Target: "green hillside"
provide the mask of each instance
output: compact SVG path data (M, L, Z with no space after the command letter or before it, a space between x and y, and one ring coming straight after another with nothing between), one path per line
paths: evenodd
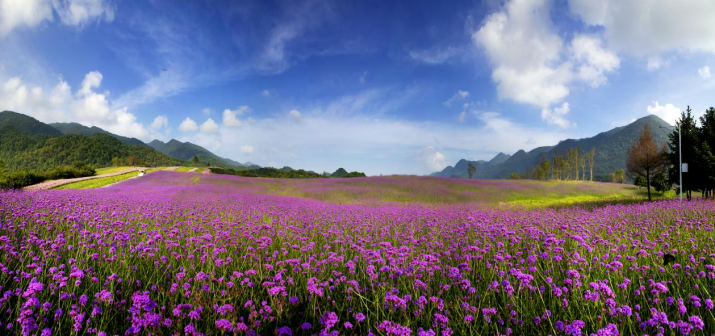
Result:
M477 161L460 160L455 166L449 166L443 170L432 174L433 176L446 177L456 177L467 178L467 167L470 162L477 167L474 178L506 178L512 173L525 174L528 169L532 168L540 161L547 158L552 158L556 153L563 154L570 148L580 147L583 152L595 148L594 180L608 180L608 174L619 169L625 169L625 163L628 148L637 137L645 124L649 125L658 143L667 143L667 135L671 129L662 127L672 127L666 122L653 114L639 119L628 125L616 128L589 138L564 140L553 146L538 147L528 152L521 150L510 156L501 153L489 162L481 160Z
M0 129L1 129L7 126L11 126L21 133L29 135L41 135L51 137L61 136L63 134L56 129L29 116L11 111L0 112Z
M91 136L95 134L106 134L111 136L115 138L121 142L125 144L132 145L139 145L146 146L146 144L139 139L126 137L114 134L95 126L89 127L76 123L51 123L49 125L58 130L65 135L75 134L80 135Z
M165 143L159 140L154 140L147 144L148 146L170 157L182 160L191 160L195 155L199 160L199 165L206 166L207 164L214 167L236 168L245 166L237 162L222 158L202 147L189 142L183 142L173 139Z
M1 112L0 117L0 158L6 174L21 170L38 171L44 171L56 167L74 165L79 162L97 167L103 167L117 164L130 165L158 166L183 165L185 161L172 158L160 153L145 145L130 145L123 143L111 135L105 133L96 133L90 136L76 134L64 135L54 128L38 121L28 116L12 112Z

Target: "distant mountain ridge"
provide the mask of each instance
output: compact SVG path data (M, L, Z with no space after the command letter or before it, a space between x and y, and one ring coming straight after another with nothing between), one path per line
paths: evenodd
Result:
M26 115L8 111L0 112L0 158L6 170L10 172L22 170L42 171L53 167L73 165L80 162L98 167L117 165L174 166L186 163L177 159L171 158L145 145L133 145L121 142L115 135L97 128L96 130L80 125L71 125L73 134L63 134L60 130ZM82 134L74 134L73 132L93 132L89 136Z
M147 145L156 150L171 157L182 160L191 160L195 155L199 160L199 162L205 165L208 164L215 167L247 167L258 168L259 166L249 163L244 164L233 160L220 157L200 146L189 142L182 142L172 139L166 143L159 140L154 140L148 143Z
M522 174L542 160L553 157L555 153L563 154L570 148L581 147L581 151L587 151L592 148L596 148L594 170L594 180L607 180L609 174L619 169L625 169L625 163L628 149L632 143L637 138L645 124L649 125L656 140L660 144L667 143L668 139L667 135L671 132L672 126L660 118L654 115L650 115L639 119L625 126L617 127L589 138L564 140L553 146L538 147L528 152L520 150L510 156L501 152L489 161L479 160L475 161L461 160L454 166L449 166L438 172L432 173L431 176L468 178L467 167L470 162L477 168L474 178L484 178L495 179L506 178L512 173Z
M64 135L75 134L83 135L87 136L91 136L95 134L106 134L111 136L123 143L130 145L137 145L148 146L139 139L126 137L114 134L95 126L89 127L77 123L71 122L73 123L50 123L49 125L58 130Z

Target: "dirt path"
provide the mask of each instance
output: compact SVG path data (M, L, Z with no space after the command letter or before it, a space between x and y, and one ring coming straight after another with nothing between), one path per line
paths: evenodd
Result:
M199 169L197 168L193 168L188 171L189 172L195 172Z
M202 172L203 175L207 175L210 174L210 170L209 168L205 168Z
M135 171L144 170L148 168L136 167L134 168L129 168L111 173L106 174L75 178L55 180L51 180L40 183L23 188L23 190L45 190L54 188L62 185L81 181L88 180L105 177L120 175L130 172Z
M164 169L162 170L169 171L174 171L180 167L167 167Z

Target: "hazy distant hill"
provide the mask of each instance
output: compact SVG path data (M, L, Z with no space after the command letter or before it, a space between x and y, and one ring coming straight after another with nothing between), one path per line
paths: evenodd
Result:
M165 143L159 140L154 140L147 144L158 151L171 157L183 160L190 160L196 155L202 165L210 164L211 166L218 167L227 167L231 168L240 167L247 167L253 164L242 164L233 160L222 158L202 147L190 142L183 142L173 139ZM258 168L257 164L254 168Z
M63 165L71 165L78 161L98 167L112 166L114 157L126 164L130 161L134 161L136 165L157 166L181 165L186 162L166 156L145 145L127 145L106 132L98 132L90 136L75 134L64 135L58 130L31 117L21 114L7 111L0 113L0 159L9 171L22 170L35 170L40 171Z
M48 124L61 132L61 133L66 135L73 134L77 134L81 135L90 136L96 134L106 134L111 136L115 138L121 142L130 145L139 145L146 146L146 144L140 140L135 138L130 138L114 134L95 126L89 127L76 123L53 123Z
M460 160L454 167L449 166L439 172L434 172L433 176L467 178L467 166L471 161L477 168L474 178L507 178L512 172L521 173L526 173L528 169L533 168L537 162L546 158L550 158L556 153L562 154L570 148L580 147L585 152L595 146L596 152L594 170L594 179L606 180L609 173L621 168L625 169L625 162L628 148L637 137L645 124L649 125L658 143L667 143L667 134L671 132L670 125L660 118L654 115L650 115L639 119L628 125L615 128L609 131L601 133L593 137L581 139L568 139L560 142L556 145L536 148L528 152L521 150L510 156L500 153L488 162L483 160L475 161Z

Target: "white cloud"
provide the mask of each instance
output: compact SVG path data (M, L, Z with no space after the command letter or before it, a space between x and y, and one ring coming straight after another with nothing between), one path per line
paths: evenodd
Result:
M543 108L541 112L542 114L542 118L550 124L554 124L560 127L564 128L575 127L576 125L572 123L565 119L565 115L570 111L569 102L564 102L560 107L556 107L552 109L548 108Z
M290 110L288 114L291 117L297 119L301 118L301 112L297 111L299 110L292 109L294 110Z
M462 111L458 116L459 123L460 122L464 122L466 119L467 113L466 111Z
M164 115L160 115L155 118L150 126L151 128L156 130L162 128L167 128L168 126L168 118Z
M669 61L662 58L663 57L657 56L651 56L653 57L648 57L647 62L647 70L649 71L653 71L658 70L669 65Z
M244 145L240 147L240 152L244 154L250 154L254 152L254 148L252 146L248 145Z
M448 47L446 48L437 48L422 50L413 50L409 51L409 55L412 60L417 62L426 64L431 65L436 65L446 63L452 60L461 56L465 52L455 47Z
M150 139L150 133L144 125L138 122L136 116L125 107L111 110L107 92L99 94L93 90L100 88L103 75L97 71L86 74L80 89L73 94L70 85L62 79L46 94L47 90L39 86L29 86L23 82L21 78L15 77L6 80L0 91L0 106L6 109L30 115L44 122L77 122L87 126L96 126L113 133L145 140Z
M213 111L209 108L203 108L202 110L202 114L205 116L207 116L211 115Z
M32 27L36 26L46 20L52 20L53 17L51 4L46 0L0 0L0 37L4 36L16 28L21 26Z
M277 21L277 24L266 39L266 44L261 55L257 59L257 65L258 70L268 73L281 73L290 67L292 56L288 47L290 43L321 24L330 11L329 2L313 1L311 2L302 2L294 4L290 9L285 12L286 16Z
M240 116L253 110L249 106L244 105L245 106L240 106L235 110L225 109L223 113L223 122L224 126L231 127L239 127L243 125L243 122L238 119L237 116Z
M665 105L659 105L658 101L654 101L652 107L651 105L647 106L647 110L649 114L653 114L659 117L674 126L676 121L680 118L681 113L681 109L669 103Z
M103 77L101 73L97 71L92 71L86 75L82 83L82 85L77 94L84 95L89 95L92 93L93 89L98 88L101 84Z
M198 125L195 121L188 117L180 124L179 129L180 130L185 132L194 131L198 130Z
M552 27L549 12L551 2L546 0L510 0L502 10L488 16L479 30L472 34L473 41L484 49L493 66L492 79L497 85L497 93L500 99L508 99L537 106L542 109L542 116L548 122L564 127L568 123L562 116L566 114L563 108L551 108L562 101L570 94L569 86L579 81L587 83L594 88L606 83L605 73L615 71L620 65L620 61L616 55L604 48L598 36L578 34L566 45Z
M671 51L704 52L715 53L715 1L709 0L651 0L647 1L627 0L569 0L570 10L577 15L586 23L590 25L603 27L610 46L637 56L652 56Z
M277 162L280 166L293 163L290 154L297 154L306 165L300 168L322 171L337 163L372 174L387 173L425 173L432 172L421 158L414 155L422 148L439 144L440 152L446 157L460 157L482 153L487 156L499 151L514 152L520 149L528 150L538 146L553 145L567 136L558 131L529 127L514 122L496 113L475 113L481 125L462 127L444 123L397 120L368 114L336 114L315 112L328 110L320 107L302 116L300 123L296 123L287 115L272 119L261 119L250 125L245 125L240 132L220 132L222 144L250 143L256 149L264 148L273 155L267 160L256 162L260 164L270 161ZM230 151L231 146L222 146L226 150L220 155L229 156L236 154ZM273 152L272 148L282 148L289 144L290 150ZM334 143L351 143L349 147L334 147ZM535 138L534 144L523 144L526 138Z
M709 66L703 66L702 68L698 69L698 73L701 78L705 79L709 79L711 76L711 74Z
M469 92L468 91L458 90L453 96L443 103L443 105L447 106L451 106L453 103L464 99L468 97L469 96Z
M446 160L445 155L433 146L426 146L419 151L419 155L425 167L431 171L440 171L445 168L448 164Z
M64 24L74 26L82 27L86 24L92 21L99 21L104 20L108 22L113 21L115 9L108 0L52 0L53 7Z
M109 1L101 0L0 0L0 37L8 34L16 28L23 26L30 27L34 27L45 21L53 21L53 8L63 24L80 28L93 21L100 21L104 20L110 23L114 18L114 8Z
M208 118L200 127L201 132L204 133L218 133L219 131L219 127L217 123L211 118Z
M620 67L620 59L613 53L604 49L600 39L596 37L587 35L577 35L571 42L570 51L573 59L580 63L576 71L576 74L578 78L590 84L594 88L598 87L606 82L605 73L614 71Z
M261 92L262 96L266 97L270 97L271 93L269 90L266 89Z

